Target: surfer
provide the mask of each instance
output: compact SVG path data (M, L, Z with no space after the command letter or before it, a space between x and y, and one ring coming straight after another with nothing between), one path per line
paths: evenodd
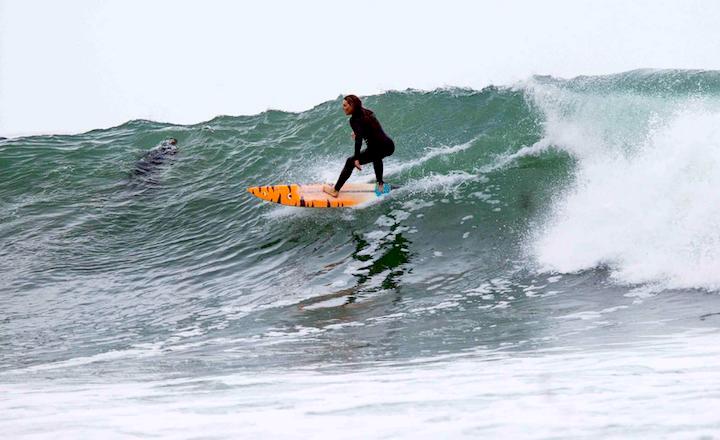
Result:
M354 155L348 158L334 187L328 184L323 185L323 191L332 196L337 197L342 187L350 176L354 167L362 171L362 165L373 163L377 185L376 192L381 193L386 191L383 179L383 164L382 159L393 154L395 147L393 140L384 132L379 122L372 111L363 107L360 99L354 95L346 95L342 102L343 110L346 115L350 115L349 123L353 131L352 136L355 143ZM367 148L361 152L362 140L366 139Z

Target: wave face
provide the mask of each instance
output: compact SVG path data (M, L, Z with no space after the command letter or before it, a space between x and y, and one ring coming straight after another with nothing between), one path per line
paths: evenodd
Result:
M334 181L353 145L339 98L301 113L270 111L252 116L222 116L201 124L182 126L138 120L117 127L69 136L37 136L0 141L0 296L4 337L0 341L0 381L20 383L56 379L119 381L186 380L300 367L329 368L364 365L449 362L462 384L473 383L477 363L452 363L453 355L496 359L506 353L635 344L662 360L676 355L678 346L647 347L647 336L688 328L688 320L713 316L720 275L720 72L635 71L610 76L564 79L536 77L511 87L392 92L365 98L397 145L395 154L386 160L386 181L402 186L385 201L350 210L304 210L265 203L246 194L249 185ZM171 136L177 139L177 155L136 168L139 158ZM610 435L602 428L614 424L577 415L577 435ZM652 397L634 394L609 372L606 385L618 391L617 402ZM424 372L398 378L398 393L423 385ZM574 360L550 358L534 367L539 377ZM658 372L657 380L681 401L685 388ZM590 375L574 389L580 402L584 391L599 386ZM78 390L64 390L68 403L85 401ZM371 165L350 181L373 181ZM509 361L521 384L531 374ZM306 387L296 375L278 381ZM161 387L142 396L163 400ZM207 383L242 386L215 378ZM442 377L433 371L432 377L442 389ZM498 379L487 370L486 385ZM625 346L628 360L636 353Z

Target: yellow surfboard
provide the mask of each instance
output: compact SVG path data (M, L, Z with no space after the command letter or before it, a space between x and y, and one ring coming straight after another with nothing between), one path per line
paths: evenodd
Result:
M297 185L299 184L261 186L252 187L248 188L248 192L261 199L289 206L316 208L329 208L350 207L359 205L376 199L390 192L391 186L386 183L383 192L377 192L375 183L348 183L343 186L337 198L323 192L321 184Z

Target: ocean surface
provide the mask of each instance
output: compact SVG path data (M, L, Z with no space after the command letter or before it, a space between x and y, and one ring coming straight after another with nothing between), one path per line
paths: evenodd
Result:
M517 84L484 88L392 91L364 98L398 147L385 162L386 181L402 186L384 200L355 209L294 209L261 201L245 191L251 185L334 181L354 146L340 97L300 113L269 111L253 116L221 116L192 126L138 120L77 135L34 136L0 141L0 434L9 439L428 438L720 438L720 71L639 70L607 76L564 79L537 76ZM177 155L139 167L142 156L169 138L177 138ZM371 165L350 181L373 182Z

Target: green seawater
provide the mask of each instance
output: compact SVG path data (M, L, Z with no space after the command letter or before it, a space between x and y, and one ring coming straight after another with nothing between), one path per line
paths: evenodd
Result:
M392 91L362 98L397 144L395 154L385 160L386 181L402 186L382 201L354 209L321 210L284 207L253 198L245 189L260 184L333 182L354 147L340 97L299 113L272 110L252 116L222 116L190 126L138 120L81 134L36 136L0 140L0 383L11 384L16 400L25 395L24 384L99 383L107 384L183 380L204 396L241 385L217 377L305 371L350 374L360 368L378 368L380 377L401 368L445 362L461 383L446 379L455 387L480 390L506 378L491 366L502 358L518 383L528 379L511 359L533 363L533 380L542 380L563 362L581 362L572 357L556 363L548 353L578 353L590 360L611 359L616 346L630 359L635 348L652 346L661 362L674 356L675 334L717 335L720 279L715 199L708 191L720 176L720 135L714 125L720 112L720 73L672 70L628 72L609 76L566 79L539 76L509 87ZM141 176L135 172L138 159L170 137L178 139L178 153ZM609 421L572 433L593 436L618 434ZM293 375L267 383L285 383L278 393L309 385ZM655 435L698 434L669 423ZM627 399L607 374L604 391ZM372 167L367 167L350 181L373 181ZM673 380L666 392L697 393ZM594 379L582 375L578 396L591 389ZM414 391L423 386L423 373L405 381ZM267 409L264 397L244 403L259 411ZM455 409L479 401L467 394ZM496 375L473 377L484 365ZM662 188L663 198L637 188ZM466 355L480 363L468 368L462 360ZM512 435L504 430L467 432ZM70 389L70 401L86 399ZM706 371L718 379L717 363ZM662 399L664 391L642 395ZM699 426L718 427L703 418ZM66 431L71 437L90 431Z

